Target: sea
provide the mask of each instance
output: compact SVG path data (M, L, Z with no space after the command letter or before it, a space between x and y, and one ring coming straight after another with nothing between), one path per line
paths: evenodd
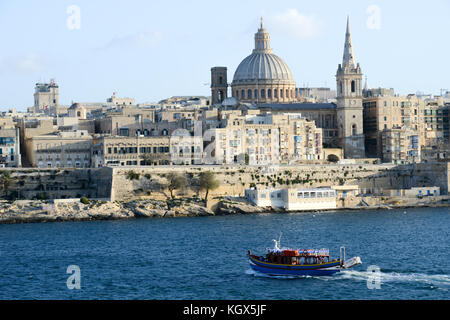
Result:
M211 300L401 300L408 299L431 300L448 300L450 296L450 208L416 208L411 209L348 211L219 216L214 217L158 218L112 221L66 222L0 225L0 299L80 299ZM363 264L332 276L292 278L286 277L270 277L250 270L247 255L248 249L257 254L264 254L281 235L281 246L293 248L328 248L332 257L338 258L340 246L345 246L347 257L360 256Z

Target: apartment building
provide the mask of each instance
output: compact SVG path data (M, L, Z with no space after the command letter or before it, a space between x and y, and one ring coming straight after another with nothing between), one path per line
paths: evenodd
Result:
M236 115L236 112L223 115L220 128L214 128L207 131L204 140L212 142L204 149L207 163L218 164L246 163L256 165L284 163L290 164L305 160L319 160L322 156L322 130L316 127L314 121L309 121L303 118L298 114L262 114Z
M382 156L383 162L399 164L416 163L421 162L421 147L419 143L419 134L413 129L405 127L394 127L396 128L386 129L381 132L382 140L382 145L383 149Z
M34 136L26 140L25 145L27 160L32 167L45 168L69 168L73 167L80 168L89 168L91 165L91 158L92 138L87 131L82 130L70 132L54 132L46 134Z

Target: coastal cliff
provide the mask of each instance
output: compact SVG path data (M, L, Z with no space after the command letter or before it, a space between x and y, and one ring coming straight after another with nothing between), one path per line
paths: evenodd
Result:
M73 201L64 200L51 202L38 200L19 200L14 202L0 201L0 224L28 223L39 222L83 221L98 220L119 220L141 218L163 218L215 216L270 213L284 213L285 211L276 208L255 206L242 199L222 199L211 209L205 207L201 201L190 199L178 199L171 201L147 200L137 200L125 202L113 201L101 201L95 200L84 203L77 199L69 199ZM439 200L435 199L406 202L402 204L391 204L345 207L332 210L363 210L386 209L417 207L449 207L448 197L443 197Z

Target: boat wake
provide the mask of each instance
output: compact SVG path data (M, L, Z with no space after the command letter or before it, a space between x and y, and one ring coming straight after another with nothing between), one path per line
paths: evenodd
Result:
M378 274L381 285L389 283L400 283L404 282L422 284L431 286L431 287L447 291L450 290L450 275L442 274L405 273L391 272L381 272ZM332 276L303 276L299 277L289 276L272 276L255 271L251 269L247 269L246 274L258 277L262 277L280 279L300 279L305 278L316 279L324 281L337 281L348 280L363 281L365 282L374 280L375 273L366 271L348 270L344 270Z
M333 278L337 280L340 279L347 279L361 281L369 281L373 280L375 275L380 280L381 284L385 283L397 283L402 282L415 283L429 285L440 288L446 290L450 290L450 275L444 274L434 274L412 273L386 272L381 271L377 274L372 272L365 271L349 270L343 270Z

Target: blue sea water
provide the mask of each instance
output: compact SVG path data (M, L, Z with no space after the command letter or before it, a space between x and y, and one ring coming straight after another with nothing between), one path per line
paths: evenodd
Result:
M103 221L5 225L0 225L0 299L304 299L449 299L450 281L449 231L450 221L450 208L428 208L379 211L362 211L252 215L242 215L218 217L143 219L120 221ZM330 277L309 277L293 279L272 278L252 272L247 262L247 249L260 254L273 245L272 239L277 239L282 231L281 245L297 248L329 248L332 256L338 257L340 245L347 247L347 257L360 256L364 264ZM69 290L65 282L71 275L66 272L69 265L80 267L80 289ZM376 289L376 275L367 268L374 265L379 267L379 289Z

